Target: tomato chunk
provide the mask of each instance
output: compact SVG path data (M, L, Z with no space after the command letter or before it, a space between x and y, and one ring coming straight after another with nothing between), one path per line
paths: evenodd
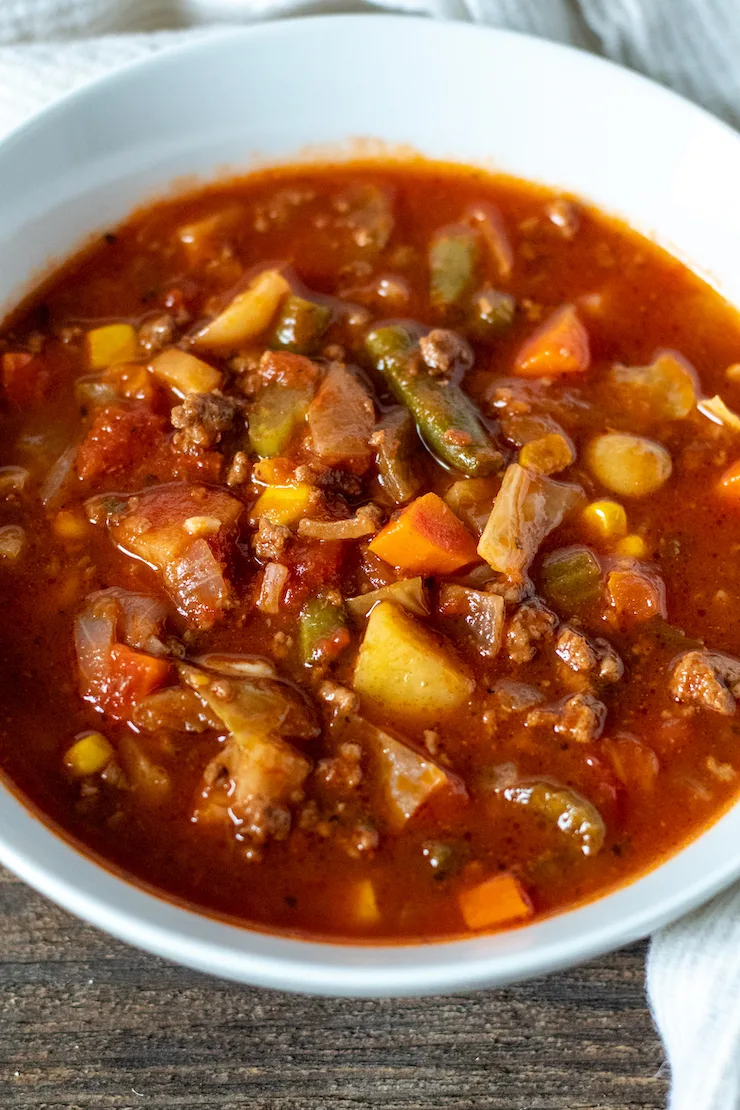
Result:
M29 405L40 400L44 393L49 381L48 371L44 369L40 359L27 352L8 352L2 355L1 373L2 382L7 398L14 404L21 406Z
M78 448L76 462L77 474L84 480L91 480L132 465L153 446L164 430L164 419L141 405L129 407L110 405L98 411L86 437Z

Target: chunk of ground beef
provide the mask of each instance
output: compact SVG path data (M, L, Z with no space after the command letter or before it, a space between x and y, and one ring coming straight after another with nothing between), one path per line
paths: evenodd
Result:
M326 784L342 790L355 789L362 781L363 774L361 765L362 755L362 750L359 744L351 741L341 743L336 754L320 760L316 769L317 776Z
M583 633L567 625L560 628L555 645L555 651L559 658L573 671L585 677L606 682L617 682L621 677L624 669L620 657L608 641L600 638L591 640Z
M244 484L250 476L251 468L247 454L243 451L237 451L234 455L229 468L226 479L226 484L230 487L235 487Z
M551 638L555 631L558 622L555 614L540 602L535 600L520 605L510 619L506 634L506 648L509 660L517 664L527 663L532 660L543 642Z
M589 694L579 693L567 698L558 705L542 708L536 708L530 711L525 722L530 727L547 727L566 739L579 743L587 743L599 737L603 729L607 711L603 703Z
M670 691L677 701L709 709L727 716L732 715L736 708L736 697L740 697L740 661L724 654L698 650L692 650L682 655L674 665L670 681Z
M239 408L238 402L217 392L190 394L182 403L172 409L170 419L174 428L179 429L173 438L173 445L180 451L186 454L195 454L211 448L220 441L223 434L231 428Z
M363 483L360 477L338 468L325 467L304 464L296 468L295 473L296 481L310 485L329 493L336 493L348 497L359 497L363 490Z
M455 332L447 329L436 328L420 339L419 344L423 361L432 374L443 376L466 372L473 364L474 358L472 350L466 340Z
M177 335L177 326L174 317L168 314L163 314L143 321L138 332L138 339L140 347L148 353L154 353L173 343Z
M275 524L264 517L260 517L258 525L258 529L252 539L252 545L254 552L259 559L266 561L279 560L284 553L286 547L292 536L290 529L285 526Z
M328 704L333 711L342 714L354 714L360 711L360 699L358 694L341 685L330 680L326 680L321 683L317 692L320 699Z

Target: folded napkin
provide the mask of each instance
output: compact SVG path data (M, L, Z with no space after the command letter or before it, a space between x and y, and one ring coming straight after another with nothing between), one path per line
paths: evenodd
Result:
M586 48L640 71L692 98L740 128L740 3L736 0L0 0L0 135L66 91L116 67L186 39L208 34L216 25L322 11L356 11L379 7L443 18L469 19L534 34ZM740 890L740 885L653 937L648 958L648 995L673 1077L668 1110L740 1110Z

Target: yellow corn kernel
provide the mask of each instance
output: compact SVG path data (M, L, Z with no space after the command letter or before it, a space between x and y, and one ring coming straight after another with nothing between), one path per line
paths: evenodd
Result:
M89 531L89 523L85 517L69 510L61 510L55 515L53 527L55 534L62 539L71 541L84 539Z
M268 486L259 497L252 510L252 514L254 518L266 517L271 523L279 525L289 525L295 523L303 517L314 501L315 493L313 487L301 483L291 486Z
M616 547L616 553L622 557L628 557L638 559L642 559L646 557L648 553L647 545L644 539L640 536L636 534L628 534L619 541Z
M594 536L602 540L615 540L626 535L628 525L626 512L623 506L615 501L607 500L597 500L586 506L581 515L581 519Z
M96 328L87 333L87 348L88 364L91 370L99 370L104 369L114 363L132 361L137 355L137 339L135 329L129 324L112 324Z
M547 475L552 474L565 469L575 461L575 453L569 441L562 435L558 433L550 433L524 444L520 450L518 460L520 465L536 473Z
M377 923L380 917L374 885L370 879L363 879L356 883L351 892L353 915L356 922L365 925L371 925Z
M65 767L77 777L82 777L98 773L107 766L114 754L114 749L107 739L99 732L90 732L79 739L66 751L64 759Z

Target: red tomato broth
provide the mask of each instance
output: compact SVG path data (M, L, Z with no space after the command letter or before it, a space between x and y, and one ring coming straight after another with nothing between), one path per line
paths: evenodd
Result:
M28 399L16 389L5 396L3 465L23 466L31 473L24 492L0 501L0 524L23 527L27 541L19 557L0 566L5 619L0 635L3 665L0 767L11 782L65 832L125 874L179 900L256 927L338 939L407 940L461 935L460 893L504 871L515 874L539 916L591 899L654 866L716 818L737 794L737 717L677 702L668 685L674 657L704 642L713 651L740 654L740 618L732 612L739 582L740 514L712 494L721 475L740 455L740 439L696 413L634 429L630 411L615 405L608 379L611 365L648 366L657 350L674 348L693 366L706 397L719 392L731 409L740 406L740 384L724 373L740 356L740 323L734 311L681 264L615 221L575 202L566 210L578 228L567 238L546 214L556 195L534 186L466 169L421 163L277 169L149 207L71 262L7 322L0 336L0 352L31 352L43 371ZM465 391L481 406L483 425L509 464L518 451L497 425L496 390L554 420L576 445L576 461L553 480L580 484L587 500L611 497L625 504L631 533L643 537L648 553L643 562L665 585L667 620L620 627L601 593L574 611L548 601L562 624L571 616L586 638L606 637L625 664L621 679L593 689L607 711L603 739L630 737L653 750L660 765L652 785L623 782L599 735L580 743L543 724L523 725L527 710L506 713L500 683L525 683L549 706L585 689L546 646L528 662L478 657L434 608L425 622L477 683L473 697L449 715L430 712L409 723L375 705L361 712L465 785L437 790L400 829L392 827L372 744L361 743L362 782L348 789L322 780L315 767L337 753L341 738L321 707L322 735L293 743L314 761L301 800L289 802L290 832L256 845L240 823L194 821L206 766L223 748L224 727L193 734L167 727L151 733L102 714L80 696L72 626L90 594L113 585L155 597L168 608L167 631L191 658L213 652L266 656L315 703L322 678L350 688L364 621L348 618L351 645L318 674L297 659L297 619L307 599L335 590L347 598L406 576L364 553L372 536L340 542L294 538L276 560L256 554L252 511L261 486L248 482L228 490L244 506L233 545L205 537L228 580L233 604L207 627L196 628L180 613L160 572L116 548L105 524L89 524L76 539L60 536L54 526L61 509L85 520L84 501L94 494L132 495L175 481L223 488L235 449L250 451L235 424L221 440L191 454L174 448L169 410L182 402L157 381L149 400L118 400L128 416L140 405L148 411L144 438L125 439L82 480L74 470L45 507L37 495L53 462L84 439L102 408L75 399L74 380L88 374L83 333L101 325L187 311L174 339L181 344L257 271L284 262L297 293L363 302L368 314L359 322L336 314L313 357L325 373L322 351L340 343L381 416L394 401L362 350L366 330L389 318L465 330L464 311L430 309L426 252L431 237L483 201L496 207L513 249L513 273L503 280L494 257L483 257L477 277L516 298L517 315L490 343L471 337L476 363L463 374ZM662 487L644 497L618 498L595 479L584 458L585 445L603 431L637 431L669 448L674 473ZM574 304L588 335L592 363L587 371L546 382L513 377L515 355L545 316L564 304ZM501 767L512 764L519 782L539 780L576 792L598 809L605 826L603 848L586 856L548 822L502 796ZM72 779L63 755L79 733L100 730L117 750L126 784ZM550 554L583 544L595 554L604 578L619 561L613 544L596 542L575 511L538 544L529 573L539 594ZM373 467L358 477L349 465L353 483L321 490L324 517L346 519L369 499L381 506L385 524L398 509L384 497ZM236 351L195 353L226 374L226 391L253 413L256 395L239 394L233 356L254 360L269 345L266 332ZM284 558L291 576L277 614L257 609L263 564ZM233 213L199 250L184 248L177 231L223 209ZM150 793L123 757L129 744L165 773L168 788ZM423 487L444 497L456 474L418 447ZM390 198L391 228L381 248L362 239L378 195ZM315 464L302 424L282 454L295 466ZM358 919L354 895L364 879L372 881L378 917ZM393 279L403 294L393 302L371 290L379 278ZM353 222L353 198L370 188L371 204ZM432 602L445 575L430 585Z

